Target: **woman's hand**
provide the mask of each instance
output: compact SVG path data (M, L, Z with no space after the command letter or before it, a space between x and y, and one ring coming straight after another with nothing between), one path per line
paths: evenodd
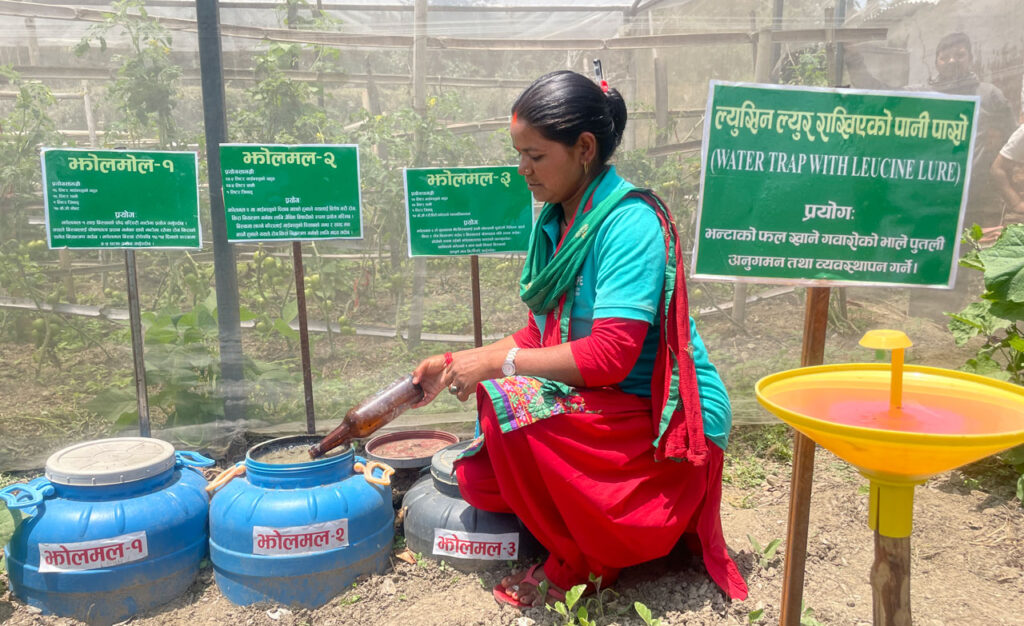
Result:
M418 408L429 404L447 385L445 378L447 374L446 369L446 360L445 355L434 355L423 360L413 372L412 383L420 385L424 392L423 399L411 407Z
M417 408L429 404L441 391L446 389L464 402L475 392L478 382L501 376L500 369L506 351L502 348L495 349L479 348L472 350L431 356L421 362L413 372L413 382L419 384L424 389L424 398L412 408ZM451 354L450 363L447 355Z
M506 351L502 348L494 349L482 348L455 353L451 363L446 370L445 384L449 387L449 391L457 396L459 400L464 402L475 393L477 385L483 381L501 376L501 367Z

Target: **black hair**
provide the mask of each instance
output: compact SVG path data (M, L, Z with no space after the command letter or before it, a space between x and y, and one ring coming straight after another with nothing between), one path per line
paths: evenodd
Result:
M954 32L946 35L939 41L936 47L936 57L944 50L955 46L962 45L966 47L968 53L972 53L971 46L971 42L969 37L966 33L960 32Z
M546 138L573 147L583 132L591 132L597 140L598 149L597 160L600 167L606 163L620 143L627 119L626 105L618 91L610 87L606 93L593 81L581 74L567 70L549 73L537 79L519 95L512 107L512 113L516 118L532 126Z

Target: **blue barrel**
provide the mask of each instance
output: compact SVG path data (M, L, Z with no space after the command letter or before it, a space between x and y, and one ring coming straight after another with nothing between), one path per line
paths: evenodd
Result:
M388 565L394 534L394 514L390 484L391 468L356 458L349 447L314 461L287 463L262 462L258 459L276 450L289 449L304 450L321 439L315 436L286 436L250 448L243 465L244 474L226 483L212 499L210 513L210 552L217 584L223 594L235 604L244 605L266 601L315 609L345 590L359 575L382 572Z
M214 461L192 452L176 453L170 443L148 438L134 437L91 441L63 449L47 459L45 477L0 489L0 498L11 508L27 515L18 526L5 550L11 589L16 597L48 614L70 617L92 624L112 624L169 601L186 591L194 580L207 550L208 499L205 489L207 482L197 468L212 466Z

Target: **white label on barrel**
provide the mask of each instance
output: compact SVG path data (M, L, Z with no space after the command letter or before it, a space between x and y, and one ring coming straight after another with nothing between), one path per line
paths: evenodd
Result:
M277 527L255 526L253 530L253 553L261 555L289 555L328 551L336 548L348 546L348 518L338 520L291 527Z
M433 550L433 554L466 559L503 560L517 558L519 545L519 532L497 534L464 532L435 527Z
M148 545L146 531L139 531L115 537L82 542L64 543L39 543L39 573L100 569L124 564L145 559L148 555Z

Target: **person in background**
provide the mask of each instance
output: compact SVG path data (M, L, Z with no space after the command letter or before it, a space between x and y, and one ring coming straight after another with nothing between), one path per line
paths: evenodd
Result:
M966 207L963 224L965 229L977 224L988 230L997 229L1002 219L1002 204L994 186L988 178L997 154L1016 125L1011 106L1001 90L993 84L981 81L975 72L970 38L963 32L953 32L942 37L936 46L935 65L937 76L925 85L908 86L904 89L915 91L936 91L949 94L978 96L980 100ZM908 303L908 315L927 318L942 322L948 321L942 313L959 311L967 301L969 289L968 280L959 272L954 289L945 291L917 289L911 291ZM894 89L870 74L860 53L853 51L845 56L846 64L853 86L870 89Z
M550 554L544 563L505 577L492 591L498 601L521 607L563 598L566 590L600 576L602 588L614 583L621 569L667 555L685 535L699 548L710 576L730 598L746 598L747 586L727 551L720 520L723 455L732 421L728 395L689 314L679 239L669 213L657 197L626 182L608 162L619 143L626 123L626 105L618 92L571 71L559 71L540 77L518 97L511 110L511 139L520 159L518 169L536 199L545 203L533 230L521 282L521 297L529 310L527 324L519 331L488 346L430 357L418 364L413 376L426 392L421 407L446 388L463 401L476 394L481 435L455 463L460 492L477 509L516 514ZM539 589L547 581L547 598Z
M1003 223L1019 223L1024 222L1024 124L1022 124L1011 136L999 152L991 168L991 175L997 189L1003 198L1005 207L1003 218Z

